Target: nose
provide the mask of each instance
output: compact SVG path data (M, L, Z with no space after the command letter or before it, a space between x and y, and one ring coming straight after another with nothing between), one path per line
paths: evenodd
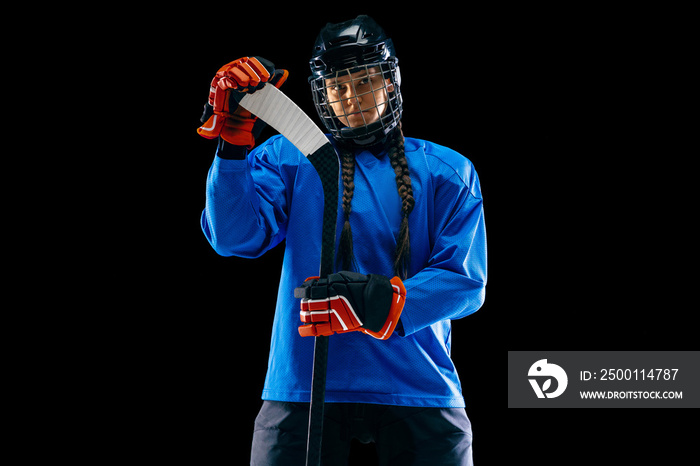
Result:
M357 96L355 90L350 87L348 87L343 94L341 98L345 105L357 106L358 108L362 101L361 96Z

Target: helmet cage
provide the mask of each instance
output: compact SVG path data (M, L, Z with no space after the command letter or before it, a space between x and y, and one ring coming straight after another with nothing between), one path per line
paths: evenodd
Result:
M397 58L392 57L385 61L363 64L340 70L335 69L324 73L315 72L309 79L316 110L324 125L335 139L342 140L353 140L358 144L373 144L382 139L399 124L402 113L402 99L400 89L401 81ZM337 115L332 105L353 98L363 99L361 109L347 114L345 105L336 105L336 108L342 108L343 114ZM350 97L341 95L333 89L340 83L351 86L352 93ZM360 115L364 123L352 127L346 124L352 115ZM368 78L360 85L355 83L360 79L350 79L350 74L366 71L360 78ZM380 115L377 121L367 121L366 115L370 115L374 109ZM376 96L383 89L387 97L384 102L378 102Z

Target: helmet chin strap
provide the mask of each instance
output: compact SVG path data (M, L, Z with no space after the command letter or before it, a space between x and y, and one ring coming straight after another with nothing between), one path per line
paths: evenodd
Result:
M391 134L395 131L396 127L395 125L392 129L386 132L378 132L362 138L354 138L350 137L344 138L334 138L339 144L350 149L368 150L376 156L384 149Z
M353 128L346 127L342 128L336 138L343 143L353 145L359 147L368 147L383 144L387 141L389 135L394 129L396 127L400 125L400 121L386 126L385 127L381 121L370 124L368 128L377 128L371 130L366 134L360 135L356 134Z
M348 135L347 137L340 137L339 139L342 143L352 145L359 147L367 147L376 145L385 142L387 138L387 134L385 134L383 130L363 137L352 137L352 135ZM344 129L341 129L341 135L345 132ZM351 133L351 131L349 130L346 132Z
M375 145L386 140L386 134L381 138L376 134L367 138L361 139L352 139L352 142L356 145L361 147L365 147Z

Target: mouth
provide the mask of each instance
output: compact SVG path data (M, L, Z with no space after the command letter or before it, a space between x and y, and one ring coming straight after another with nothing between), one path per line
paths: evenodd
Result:
M362 118L363 116L368 117L371 113L371 111L367 110L363 111L357 111L347 114L348 119L349 118Z
M361 111L356 111L352 113L348 113L345 118L350 124L350 126L359 126L372 123L374 119L374 109L369 110Z

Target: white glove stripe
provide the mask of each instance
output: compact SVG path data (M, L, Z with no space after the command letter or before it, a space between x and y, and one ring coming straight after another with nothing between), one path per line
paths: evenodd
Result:
M400 292L401 291L399 286L395 285L392 284L392 288L396 290L397 296L396 304L397 303L399 303L400 297L401 297Z
M202 130L209 131L215 128L217 119L217 115L214 115L211 124L212 125L207 127L203 126L201 128Z
M301 311L301 315L306 318L315 315L319 315L323 314L326 315L333 313L343 328L343 330L348 330L348 327L338 312L334 307L333 302L338 301L342 299L345 304L345 308L351 312L353 317L359 324L359 327L363 325L362 321L359 318L348 300L343 296L338 295L330 298L320 299L302 299L302 303L306 304L319 303L327 303L328 309L313 311Z

